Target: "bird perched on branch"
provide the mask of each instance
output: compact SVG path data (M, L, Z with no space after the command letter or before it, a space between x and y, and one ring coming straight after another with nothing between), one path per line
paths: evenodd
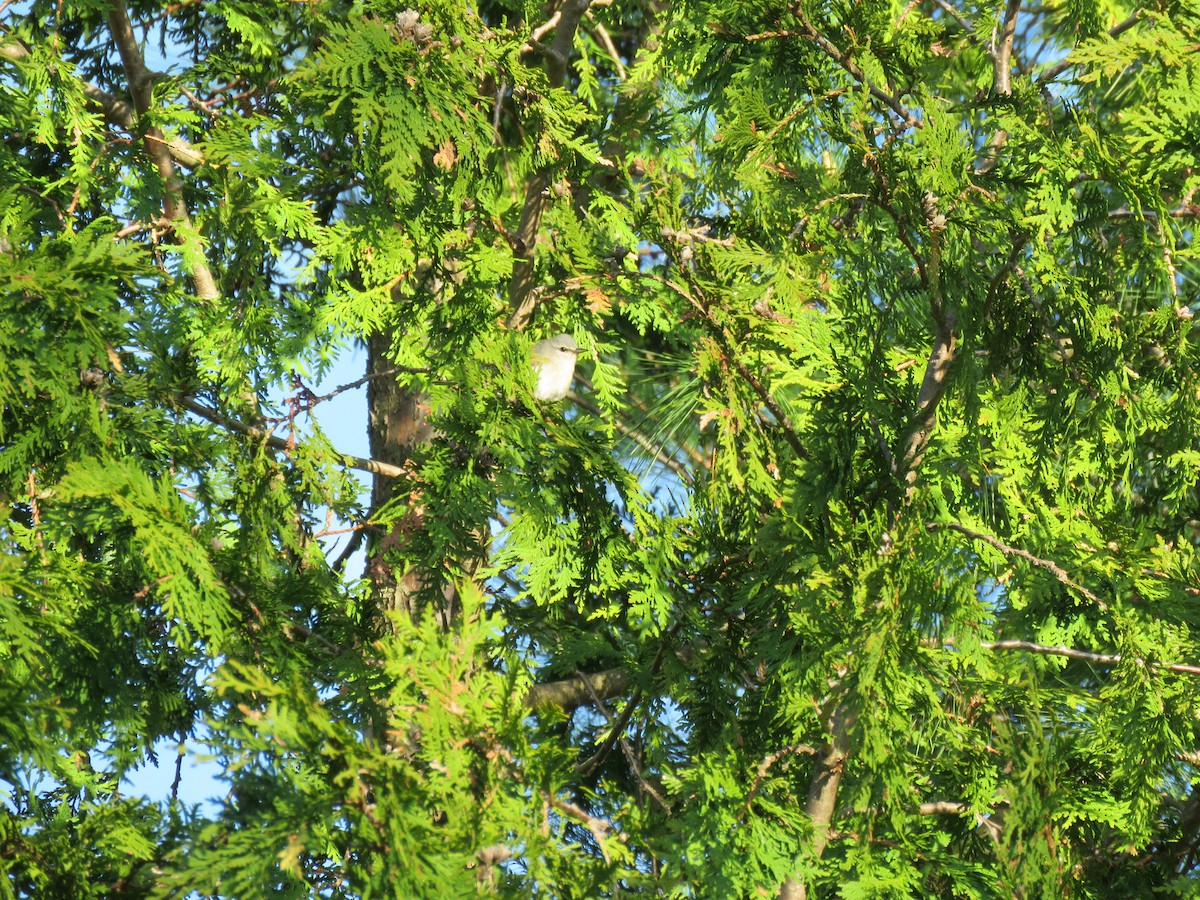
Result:
M570 334L563 333L553 337L541 340L534 344L531 351L531 361L537 377L537 383L534 393L535 399L545 402L561 401L568 393L572 380L578 354L581 352L575 340Z

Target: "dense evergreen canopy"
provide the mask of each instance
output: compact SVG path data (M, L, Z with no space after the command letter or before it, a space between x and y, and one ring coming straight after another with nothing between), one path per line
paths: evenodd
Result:
M1195 1L753 0L398 0L28 0L0 5L0 573L0 897L450 897L1123 897L1193 894L1200 865L1200 344L1196 219L1200 212L1200 6ZM129 775L180 744L214 757L229 793L207 808L129 795ZM326 419L330 366L363 346L362 397L371 458L346 455L345 424ZM573 394L560 404L535 400L531 344L564 331L581 347Z

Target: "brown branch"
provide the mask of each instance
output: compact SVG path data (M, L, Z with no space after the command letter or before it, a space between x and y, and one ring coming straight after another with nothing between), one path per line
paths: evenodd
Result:
M988 51L994 63L993 92L997 95L1003 96L1011 94L1011 60L1017 20L1022 0L1008 0L1000 32L1000 42L990 45Z
M151 108L153 77L146 66L123 0L110 0L108 19L110 31L117 45L139 120L145 120ZM191 230L190 216L183 195L183 184L177 173L163 133L157 126L150 125L145 129L143 141L146 152L153 163L164 186L164 213L168 219ZM214 277L200 248L196 248L190 274L196 295L202 299L209 300L217 298L219 294ZM176 235L181 242L187 239L184 235Z
M616 68L618 77L622 82L626 80L627 74L619 53L608 31L603 24L596 20L589 9L587 14L592 23L592 28L602 45L609 54Z
M574 804L546 794L545 798L553 808L580 822L591 832L606 863L611 863L611 859L603 841L606 836L613 831L613 825L607 821L590 815L580 807ZM618 839L624 842L626 837L618 831Z
M127 103L115 97L92 83L84 83L82 89L83 93L110 123L119 126L128 132L134 132L136 127L136 118L134 109ZM187 168L194 168L205 164L204 155L184 140L176 139L161 141L176 163ZM26 59L32 54L20 41L10 38L0 45L0 57L15 62L19 62Z
M1018 262L1027 242L1027 237L1023 235L1013 235L1013 244L1006 260L989 281L988 291L985 297L983 311L983 318L987 320L1001 287L1008 281L1008 276L1016 270Z
M834 698L828 723L829 741L823 746L811 779L805 810L813 826L813 836L809 854L815 859L820 859L830 836L830 826L835 809L837 794L849 750L849 733L856 717L842 698ZM779 900L807 900L807 886L795 875L783 881L778 894Z
M951 530L987 544L1000 551L1007 556L1019 558L1051 573L1061 584L1078 592L1093 603L1102 611L1107 611L1108 607L1096 594L1073 581L1064 569L1052 561L1037 557L1025 550L1013 547L991 535L976 531L958 522L927 522L925 528L930 531L941 529Z
M619 695L629 687L630 679L626 671L619 667L592 674L581 675L563 680L534 685L529 690L524 699L524 705L531 709L547 706L553 706L569 712L590 702L593 697L610 698Z
M651 273L645 273L648 277L672 289L691 304L705 319L727 362L734 367L774 417L786 441L800 459L807 459L809 455L801 443L791 419L763 384L749 370L734 351L732 335L715 319L708 307L687 290L666 279Z
M1008 0L1001 28L1001 33L999 43L994 38L985 45L988 53L993 62L993 81L992 92L994 96L1004 97L1011 96L1011 60L1017 19L1020 8L1020 0ZM1005 129L1001 128L996 130L988 141L986 155L975 170L976 174L985 174L995 167L999 159L998 153L1007 141L1009 135Z
M200 403L186 396L176 398L179 405L206 420L242 435L264 441L270 448L289 454L295 450L295 445L258 426L249 425L222 413L218 410ZM401 478L405 473L402 468L387 463L348 454L338 453L339 460L347 467L391 478Z
M1157 212L1153 210L1143 210L1139 212L1132 211L1127 205L1109 212L1108 216L1111 220L1136 219L1143 219L1151 221L1157 221L1159 217ZM1165 212L1168 217L1176 219L1200 218L1200 204L1186 203Z
M817 44L820 49L858 82L867 87L872 96L884 103L901 118L901 130L911 127L921 127L923 123L900 103L898 99L872 83L848 55L843 53L823 34L815 28L798 5L793 5L792 11L800 20L803 26L805 36Z
M948 373L955 358L956 340L954 329L956 323L953 312L947 311L943 317L943 322L937 327L934 342L918 396L917 409L912 428L906 441L900 467L906 481L910 486L915 483L918 468L921 463L936 421L936 410L948 386Z
M980 642L979 648L995 652L1025 652L1041 655L1055 656L1102 665L1118 665L1127 658L1119 654L1108 654L1086 651L1061 645L1051 646L1020 640L1002 640L990 642ZM1132 662L1138 666L1190 675L1200 675L1200 665L1148 661L1139 657L1132 657ZM953 647L953 642L943 641L944 646Z
M594 691L590 691L593 703L599 712L605 717L609 732L605 739L595 753L588 759L575 764L574 769L576 773L586 776L591 774L600 766L610 753L612 748L621 738L641 700L640 691L635 690L625 706L615 724L602 699ZM590 683L584 673L577 671L577 676L585 686L590 687Z
M946 228L946 217L939 210L937 197L927 191L922 205L930 235L930 255L927 270L931 312L935 325L934 340L917 400L917 410L902 454L897 454L901 460L899 469L911 491L935 424L937 408L949 384L948 375L955 358L956 340L956 318L953 310L947 309L941 286L940 269L942 235Z
M973 24L962 16L953 5L945 0L934 0L935 4L954 19L973 42L978 42L978 38ZM992 51L988 48L989 56Z
M917 811L919 815L964 815L970 812L971 808L969 804L957 801L933 801L919 804ZM1002 828L994 812L989 817L976 812L974 816L977 830L983 832L994 842L998 842L1002 834Z
M961 802L953 801L934 801L920 804L917 811L922 815L952 814L962 814L970 810L969 805Z
M755 779L748 792L737 820L739 824L743 822L761 785L770 769L777 761L786 756L801 754L815 756L820 751L816 747L806 744L795 744L780 749L766 756L760 763L757 769Z
M429 374L430 369L421 367L395 366L386 370L369 373L356 380L338 386L328 393L321 395L316 395L309 391L303 409L310 409L347 391L363 386L373 379L390 376L402 373L411 374Z
M1133 27L1144 15L1145 10L1136 10L1133 14L1107 31L1109 37L1116 37ZM1040 81L1044 83L1052 80L1077 63L1069 58L1044 70L1040 76Z
M524 329L530 322L537 305L536 298L532 292L537 238L543 214L549 201L550 169L546 167L538 170L527 180L525 198L517 233L513 236L514 262L509 288L510 314L507 325L515 330ZM580 21L589 8L591 0L565 0L556 14L557 21L553 43L545 53L549 87L553 90L562 86L572 45Z

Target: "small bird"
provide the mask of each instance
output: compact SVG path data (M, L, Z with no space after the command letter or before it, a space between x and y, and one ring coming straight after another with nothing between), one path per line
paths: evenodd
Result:
M561 401L569 391L578 355L581 351L571 334L562 333L553 337L541 340L534 344L531 351L531 361L538 380L534 393L535 399L545 402Z

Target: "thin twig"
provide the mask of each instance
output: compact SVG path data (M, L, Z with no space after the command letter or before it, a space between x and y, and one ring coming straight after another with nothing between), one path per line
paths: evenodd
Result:
M154 77L146 67L124 0L110 0L108 16L109 28L118 49L139 120L146 118L151 106ZM164 187L163 210L168 219L191 230L191 222L183 192L183 184L176 170L165 136L156 125L145 129L143 141L147 154L155 167ZM214 276L203 254L202 249L198 247L192 256L190 276L197 297L206 300L218 298L219 293ZM188 239L183 235L176 236L182 242Z
M1069 58L1046 69L1040 74L1039 79L1043 84L1050 81L1078 63ZM1139 9L1107 32L1110 37L1116 37L1133 27L1145 14L1144 10Z
M395 366L383 371L369 373L354 381L338 386L328 393L321 395L315 395L310 391L307 399L304 408L309 409L319 404L327 401L345 392L364 385L373 379L391 376L402 373L409 374L430 374L430 368L400 366Z
M1038 557L1025 550L1011 546L991 535L976 531L960 523L954 522L939 523L930 522L925 525L927 530L932 531L940 529L951 530L987 544L1000 551L1007 556L1023 559L1031 564L1051 573L1061 584L1078 592L1093 603L1102 611L1107 611L1108 607L1096 594L1072 580L1066 571L1060 566L1052 561Z
M867 87L872 96L884 103L900 117L902 129L923 126L921 120L911 113L898 99L872 83L850 57L839 50L827 37L814 27L797 4L792 10L799 18L804 28L804 35L817 44L820 49L858 82Z
M617 70L618 77L622 82L626 80L627 74L619 54L610 34L603 24L597 21L589 8L587 15L592 22L592 27L604 48L609 54Z
M774 417L783 434L784 438L800 459L807 459L808 455L799 438L791 419L757 377L753 375L733 350L732 337L724 327L715 318L708 307L697 299L692 293L671 281L653 273L645 273L646 276L672 289L691 304L705 319L727 362L732 365L751 387Z
M766 756L759 764L753 784L747 794L741 811L736 821L740 823L744 820L760 787L770 769L777 761L786 756L803 754L813 756L819 752L818 748L808 744L794 744L780 749Z
M217 410L200 403L189 397L183 395L176 400L184 408L206 420L248 437L263 440L273 449L289 454L295 450L295 443L278 437L266 429L256 426L248 425ZM338 453L338 458L347 467L391 478L402 478L405 473L403 468L388 463L347 454Z
M1127 660L1132 661L1136 666L1191 675L1200 675L1200 665L1148 661L1140 657L1127 658L1119 654L1108 654L1082 650L1062 645L1044 645L1022 640L979 641L978 648L991 652L1026 652L1035 654L1061 657L1101 665L1116 666ZM942 649L954 649L955 645L952 639L945 639L936 644Z
M935 4L954 19L972 40L978 42L978 37L975 31L974 25L960 14L954 6L945 0L934 0ZM987 47L989 55L992 53L992 47Z

